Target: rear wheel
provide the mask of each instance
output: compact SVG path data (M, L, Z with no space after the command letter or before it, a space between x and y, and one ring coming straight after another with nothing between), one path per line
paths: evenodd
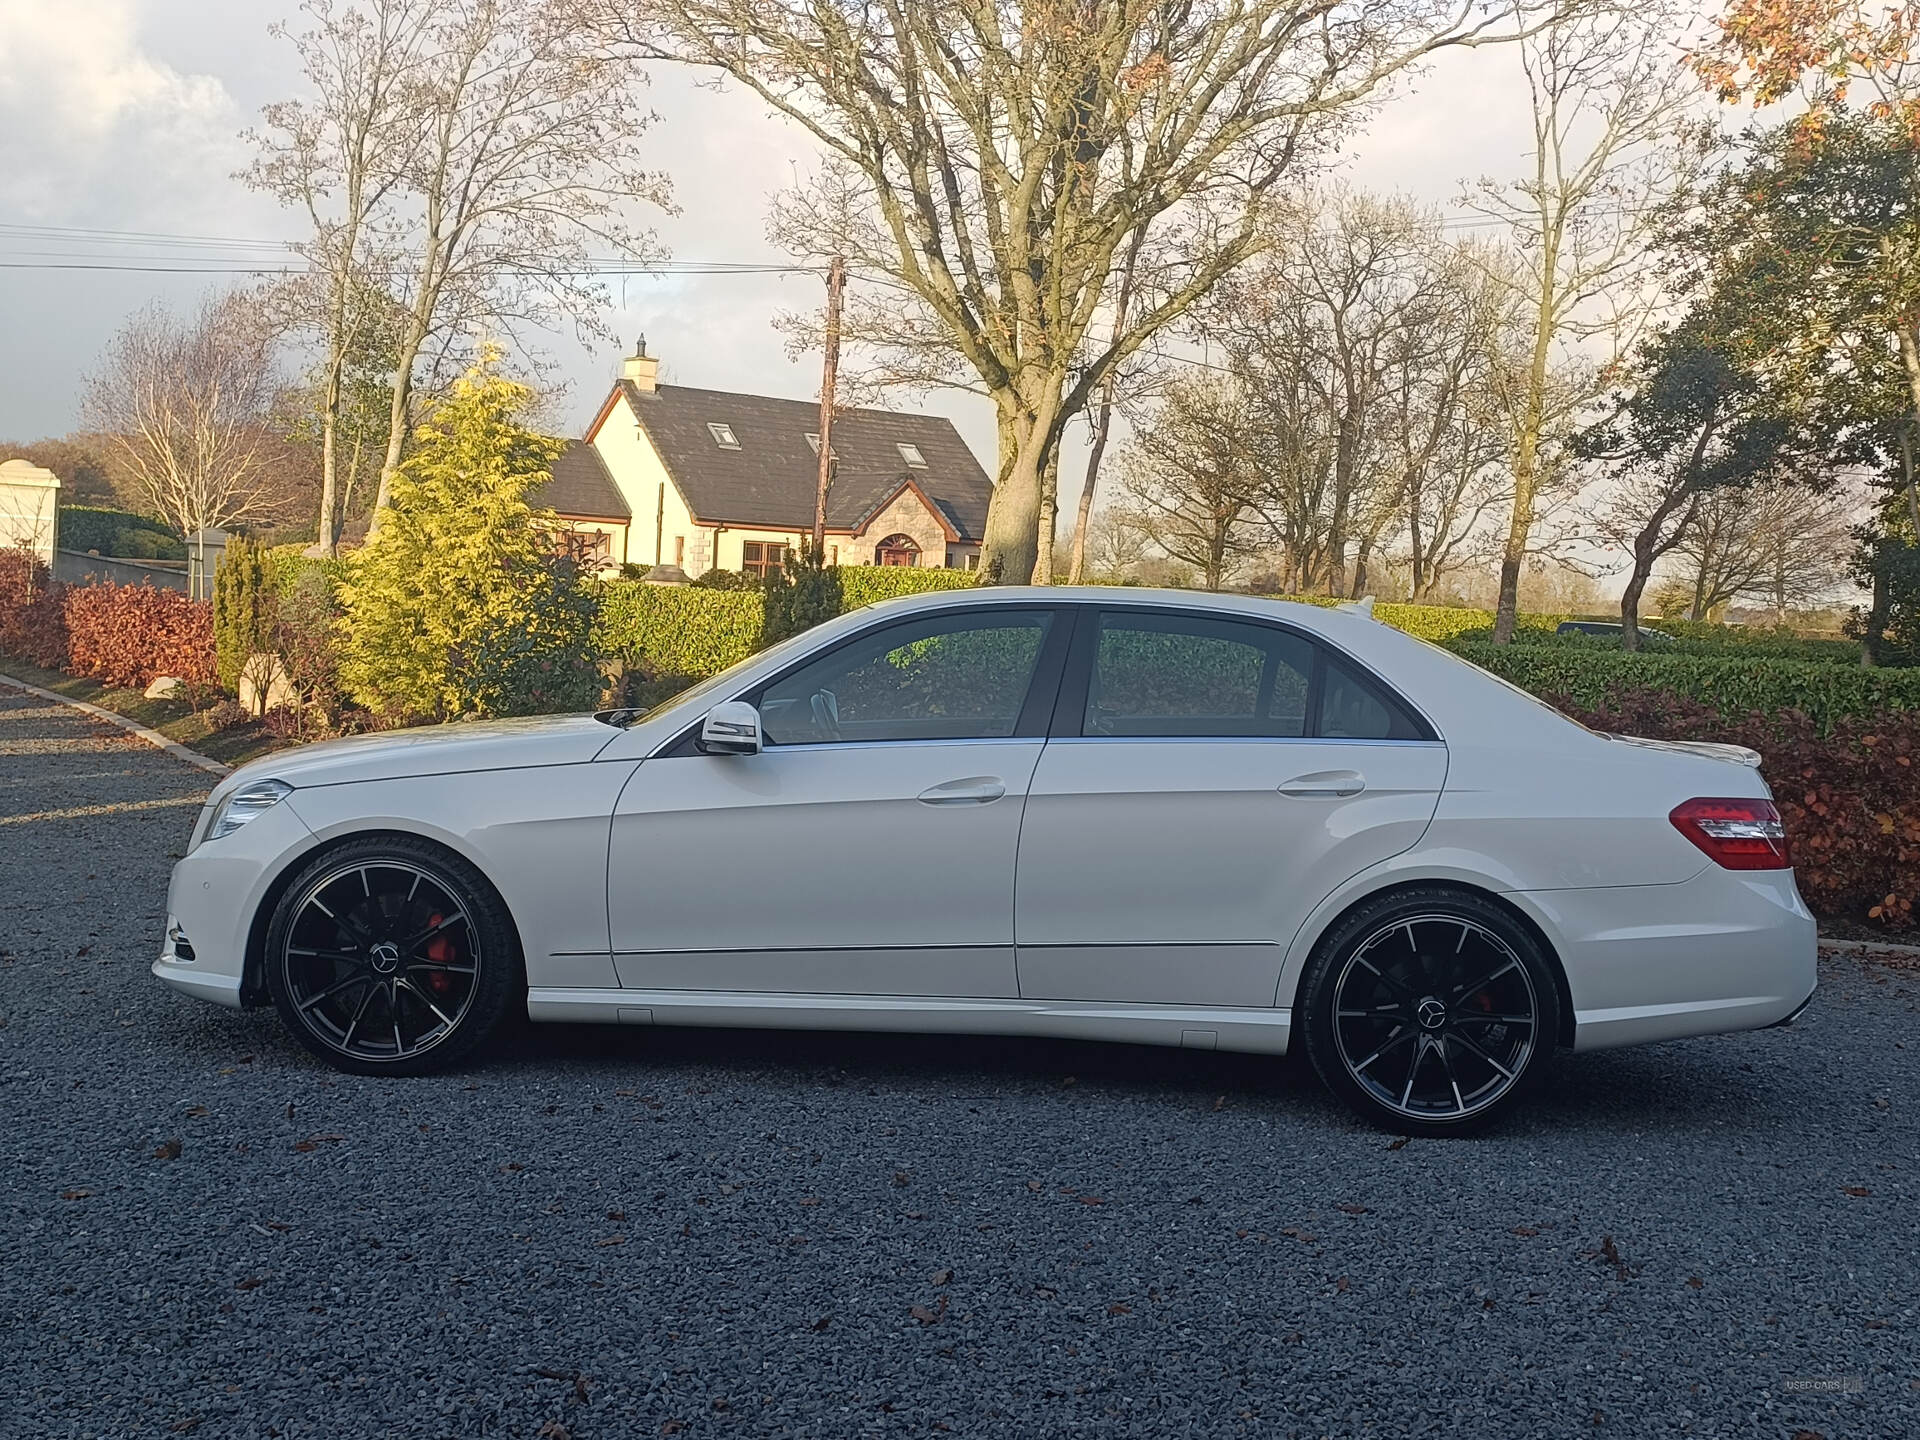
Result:
M1559 1025L1559 1000L1551 963L1531 934L1501 907L1477 895L1435 887L1402 892L1359 907L1325 937L1308 969L1304 988L1306 1052L1323 1081L1358 1112L1390 1131L1426 1135L1462 1134L1480 1128L1511 1107L1534 1084L1549 1062Z
M284 1021L309 1049L335 1067L361 1074L416 1074L455 1063L493 1032L524 985L522 959L514 927L498 894L472 864L426 843L395 837L348 842L314 859L288 886L271 921L265 950L269 987Z

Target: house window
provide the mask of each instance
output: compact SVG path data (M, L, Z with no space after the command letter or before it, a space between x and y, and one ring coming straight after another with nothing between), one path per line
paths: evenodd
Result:
M606 568L611 562L611 535L606 531L594 529L590 530L571 530L563 532L560 537L564 555L587 570Z
M919 448L915 444L901 442L897 444L897 448L904 462L911 468L922 469L928 468L927 462Z
M875 550L875 563L884 566L896 566L913 567L919 565L920 547L909 535L895 534L881 541Z
M742 447L730 426L719 422L710 422L707 427L715 442L721 449L738 450Z
M742 572L765 578L782 575L788 546L782 542L743 542Z

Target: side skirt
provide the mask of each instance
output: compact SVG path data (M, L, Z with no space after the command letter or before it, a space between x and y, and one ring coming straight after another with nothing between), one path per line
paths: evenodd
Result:
M534 1021L655 1025L1040 1036L1285 1055L1290 1031L1290 1011L1278 1008L1225 1008L1037 1000L535 987L528 993L528 1015Z

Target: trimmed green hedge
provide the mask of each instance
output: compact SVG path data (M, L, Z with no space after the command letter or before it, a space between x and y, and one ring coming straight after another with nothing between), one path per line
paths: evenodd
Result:
M292 594L301 576L308 573L319 573L325 577L329 591L337 594L340 585L347 575L350 561L344 558L326 559L304 555L305 545L290 544L267 549L262 556L267 588L278 598L285 598Z
M91 551L110 558L185 560L187 556L185 542L162 521L132 512L103 507L81 506L60 506L58 516L60 548L83 552Z
M950 569L897 566L842 566L837 568L841 579L844 610L852 610L875 602L936 590L971 588L977 584L977 572Z
M640 580L606 581L594 639L597 650L645 674L705 678L746 658L760 647L765 604L759 592L652 585Z
M1824 730L1838 718L1920 708L1920 671L1865 668L1807 661L1621 652L1592 646L1526 645L1498 647L1481 640L1456 640L1450 647L1459 655L1535 694L1563 696L1584 709L1603 709L1612 693L1647 687L1700 702L1728 716L1801 710Z

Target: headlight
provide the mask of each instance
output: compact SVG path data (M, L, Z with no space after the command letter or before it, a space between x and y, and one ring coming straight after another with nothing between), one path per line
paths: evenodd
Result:
M215 812L204 839L208 841L220 839L237 831L258 815L278 804L294 788L285 782L270 779L250 783L240 788L225 798Z

